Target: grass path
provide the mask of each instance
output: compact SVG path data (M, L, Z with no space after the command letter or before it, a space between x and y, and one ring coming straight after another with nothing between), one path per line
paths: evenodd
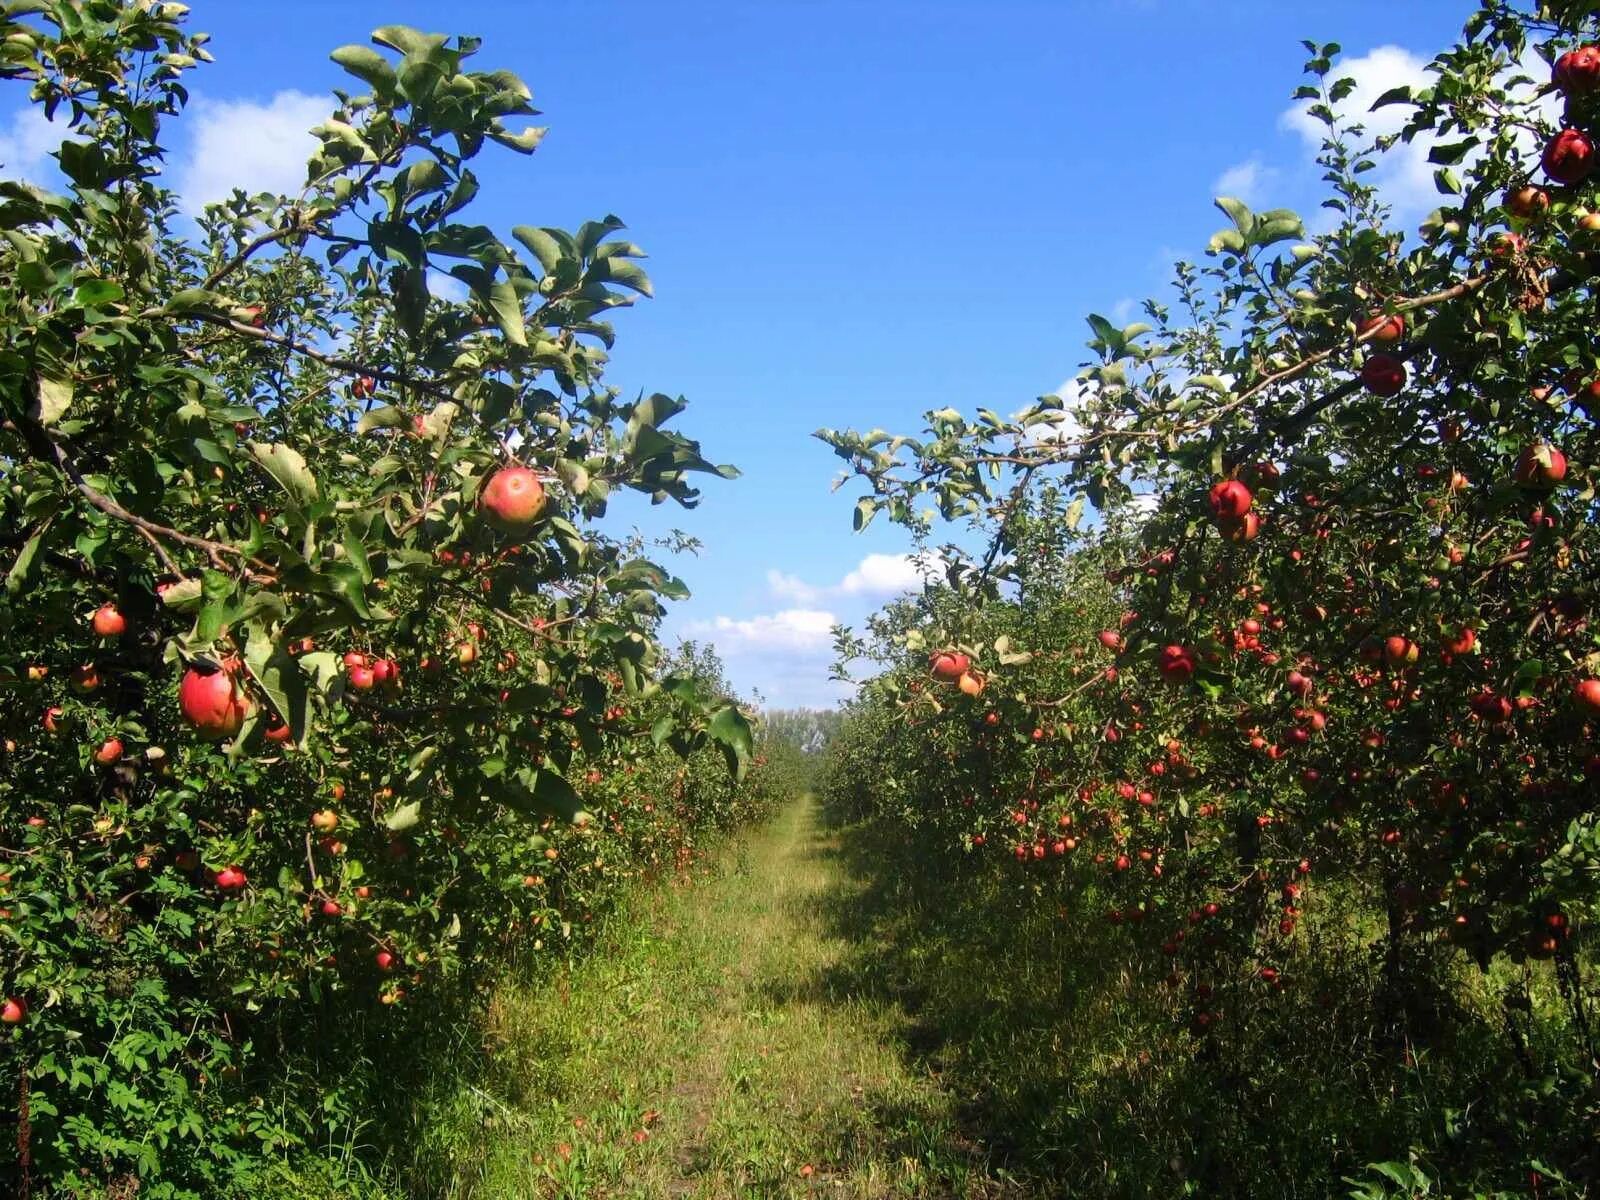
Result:
M604 945L569 974L535 988L502 990L491 1010L495 1068L469 1143L457 1132L450 1197L570 1197L988 1197L1012 1194L957 1133L953 1100L906 1049L911 1020L894 998L855 995L846 961L853 949L833 918L862 886L844 867L838 845L820 826L816 803L807 796L724 855L724 868L707 880L646 891L615 921Z

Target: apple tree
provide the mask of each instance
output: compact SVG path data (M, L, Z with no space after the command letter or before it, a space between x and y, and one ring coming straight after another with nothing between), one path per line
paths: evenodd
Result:
M291 1044L296 1005L352 1012L479 980L509 947L584 925L624 879L675 865L710 831L753 815L761 794L739 786L754 753L749 720L702 670L671 669L656 641L663 604L686 593L649 543L606 533L607 504L619 490L693 506L696 476L733 477L671 426L686 404L659 392L627 399L603 380L613 312L652 292L639 249L610 215L571 232L528 224L502 234L471 219L480 154L532 155L542 138L528 88L512 72L476 68L477 40L389 26L331 56L345 73L296 196L234 194L188 224L159 173L194 70L210 58L181 5L143 0L7 0L0 8L0 71L59 131L55 182L0 180L0 573L0 990L5 998L0 1090L17 1099L23 1177L163 1178L216 1195L258 1148L287 1140L248 1100L261 1049Z

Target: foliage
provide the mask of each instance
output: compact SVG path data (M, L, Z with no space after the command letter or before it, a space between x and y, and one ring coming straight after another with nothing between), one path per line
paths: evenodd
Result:
M145 0L8 0L0 9L0 75L23 84L60 129L60 195L21 180L0 181L0 456L6 486L0 497L0 673L3 989L22 1017L5 1028L0 1090L19 1099L21 1180L73 1192L140 1181L149 1196L214 1195L243 1186L262 1159L358 1117L360 1099L335 1090L319 1108L292 1089L266 1107L264 1082L361 1049L356 1035L399 1007L449 1004L540 928L552 951L570 941L623 880L690 862L703 838L758 811L764 792L712 777L708 753L741 779L752 765L753 731L712 662L669 663L655 643L663 603L687 593L639 540L609 537L601 523L618 488L692 506L695 474L732 477L668 424L686 405L661 393L626 400L602 380L613 311L652 291L637 248L610 215L571 232L522 224L503 237L470 219L480 152L532 153L541 137L527 87L509 71L474 69L478 41L388 26L332 55L352 80L331 106L297 197L235 195L206 211L190 237L158 172L193 69L209 58L182 5ZM432 294L435 271L466 285L459 304Z
M1596 1087L1592 972L1581 946L1600 899L1600 828L1592 799L1600 772L1600 646L1590 617L1597 600L1595 257L1595 182L1548 149L1600 131L1600 99L1569 52L1597 35L1588 5L1486 3L1433 66L1434 86L1379 98L1411 114L1402 134L1374 140L1343 113L1337 46L1309 44L1308 84L1296 94L1327 130L1322 156L1333 229L1310 237L1296 214L1218 200L1229 224L1212 239L1205 265L1178 264L1173 302L1147 301L1144 321L1121 328L1096 315L1077 398L1043 397L1017 417L939 410L919 435L821 431L863 485L857 527L882 514L925 540L941 518L977 528L981 550L942 549L940 580L839 647L887 668L865 688L838 743L834 798L854 811L895 818L946 849L1023 863L1045 894L1095 898L1120 943L1186 994L1183 1021L1205 1055L1312 969L1307 947L1349 919L1363 926L1383 971L1368 1012L1378 1059L1438 1036L1428 998L1462 962L1499 981L1509 1013L1527 1012L1531 992L1556 996L1562 1045L1537 1067L1580 1113ZM1365 172L1400 139L1429 143L1444 204L1414 235L1396 229ZM1536 60L1562 64L1551 84L1523 72ZM1068 533L1091 507L1096 518L1081 542ZM1521 1018L1508 1017L1506 1039L1522 1045Z

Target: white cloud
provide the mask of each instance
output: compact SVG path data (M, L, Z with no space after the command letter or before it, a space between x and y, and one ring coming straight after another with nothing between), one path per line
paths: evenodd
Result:
M290 89L276 93L268 103L197 99L189 110L188 123L192 138L187 154L175 172L175 188L187 213L199 213L206 204L225 199L237 187L248 193L266 192L297 195L305 184L306 164L317 143L309 131L328 117L331 101Z
M0 131L0 171L7 177L37 184L53 170L54 166L48 157L58 146L67 133L65 120L53 122L46 119L42 110L36 107L28 107L13 113L8 130Z
M1364 55L1339 61L1333 76L1355 80L1355 88L1335 109L1342 119L1361 123L1369 137L1394 134L1403 127L1411 110L1405 105L1393 105L1369 112L1373 103L1386 92L1401 85L1419 89L1429 86L1434 78L1426 70L1427 60L1396 45L1380 46ZM1398 215L1413 216L1437 206L1440 199L1432 181L1435 166L1427 161L1433 142L1420 138L1408 144L1400 142L1382 156L1370 178L1383 191L1385 200L1394 206ZM1327 127L1309 112L1313 102L1301 100L1281 115L1279 125L1300 135L1312 156L1319 151Z
M1237 198L1253 208L1259 207L1266 187L1274 182L1279 173L1277 169L1266 165L1257 157L1227 168L1213 183L1213 192L1217 195Z
M1085 428L1078 416L1079 406L1091 393L1090 382L1074 377L1063 381L1051 394L1061 399L1065 406L1060 414L1051 420L1039 422L1029 427L1026 440L1034 444L1070 443L1079 440Z
M892 596L920 587L923 581L921 565L927 561L923 555L873 553L868 555L835 585L813 585L796 576L773 568L766 573L769 590L775 597L803 605L813 605L825 597Z
M833 613L824 610L796 608L745 619L735 619L719 615L711 621L693 621L684 626L686 636L712 640L724 654L732 655L782 651L812 653L829 649L832 645L832 628L838 622Z

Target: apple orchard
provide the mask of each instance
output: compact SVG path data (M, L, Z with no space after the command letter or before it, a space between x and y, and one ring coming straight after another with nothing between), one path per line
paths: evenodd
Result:
M0 8L0 71L62 129L59 190L0 180L0 945L0 1090L15 1101L15 1157L0 1164L44 1195L214 1196L257 1185L276 1160L326 1147L336 1126L405 1128L403 1071L442 1029L464 1030L507 965L569 962L628 888L692 876L717 835L758 821L799 788L798 751L763 735L709 656L659 643L664 607L687 590L658 560L677 547L615 532L607 503L622 490L692 507L700 477L733 478L675 424L687 404L662 392L626 399L604 381L612 313L652 291L620 220L492 230L473 219L479 155L529 155L541 140L529 89L510 71L478 67L479 40L388 26L332 54L344 75L297 196L235 194L189 225L157 169L207 49L181 5L144 0L7 0ZM1446 1043L1462 995L1487 996L1496 1021L1473 1026L1484 1071L1525 1068L1528 1082L1463 1113L1433 1164L1461 1194L1600 1178L1592 927L1600 894L1600 535L1597 531L1600 33L1589 4L1487 2L1432 67L1433 84L1381 96L1407 116L1397 135L1365 135L1334 45L1312 45L1300 99L1323 128L1324 221L1218 199L1227 223L1135 325L1095 317L1077 399L1044 396L1015 417L940 409L917 434L821 430L861 491L854 522L901 525L929 563L926 585L838 640L840 674L871 664L825 758L824 793L836 817L885 829L973 926L994 932L1044 914L1087 962L1111 965L1203 1090L1215 1128L1253 1152L1260 1109L1240 1078L1359 1080L1403 1108L1417 1090L1399 1077ZM1397 228L1367 172L1398 141L1429 145L1440 205L1418 229ZM1158 1195L1168 1162L1206 1159L1206 1123L1172 1107L1126 1134L1155 1148L1128 1168ZM1265 1153L1210 1178L1215 1194L1261 1194L1279 1169ZM1079 1138L1059 1137L1070 1178L1099 1178ZM430 271L450 276L465 299L430 292Z
M1325 233L1309 237L1298 214L1217 200L1226 220L1200 264L1179 263L1172 292L1125 328L1095 315L1078 401L1045 396L1012 419L992 410L931 412L921 433L820 431L861 487L856 528L883 516L939 552L926 588L840 640L840 672L876 661L835 745L831 797L845 812L899 822L967 888L985 887L981 862L1014 877L995 913L1033 901L1104 929L1103 947L1149 983L1140 1003L1166 1014L1222 1079L1348 1032L1357 1058L1302 1066L1312 1076L1423 1053L1442 1035L1434 999L1456 990L1463 964L1480 973L1511 1018L1494 1040L1527 1051L1520 1013L1550 1011L1563 1039L1547 1099L1568 1124L1543 1133L1542 1151L1579 1179L1600 1168L1580 1128L1595 1117L1595 984L1581 941L1600 895L1600 659L1594 622L1600 566L1595 485L1600 359L1593 314L1600 270L1600 48L1589 4L1483 5L1431 69L1432 87L1394 89L1376 102L1407 114L1400 134L1365 136L1332 47L1312 44L1300 100L1324 129ZM1417 230L1396 228L1366 172L1398 141L1430 145L1440 205ZM1455 1190L1526 1185L1503 1151L1482 1176L1462 1142ZM1474 1136L1533 1121L1508 1095L1462 1123ZM1188 1126L1228 1123L1214 1108L1190 1112Z
M418 1032L516 948L565 954L626 880L692 867L710 833L763 812L767 794L748 723L710 663L668 656L654 640L664 601L685 592L642 543L603 532L608 496L621 488L692 506L694 473L733 476L667 425L685 405L661 393L626 401L602 382L610 313L651 289L615 217L563 230L519 225L508 243L469 219L479 154L529 154L539 141L528 89L509 71L473 69L475 43L394 26L334 53L352 88L333 101L298 197L235 197L206 211L198 239L182 237L156 169L190 71L209 57L178 4L57 1L3 6L0 70L68 131L58 156L65 192L0 182L2 321L0 680L4 1048L0 1087L17 1104L22 1178L167 1179L165 1195L219 1194L263 1153L301 1143L362 1098L305 1090L263 1109L277 1056L318 1056L353 1072L369 1011ZM447 271L466 288L459 304L429 294L427 270Z

